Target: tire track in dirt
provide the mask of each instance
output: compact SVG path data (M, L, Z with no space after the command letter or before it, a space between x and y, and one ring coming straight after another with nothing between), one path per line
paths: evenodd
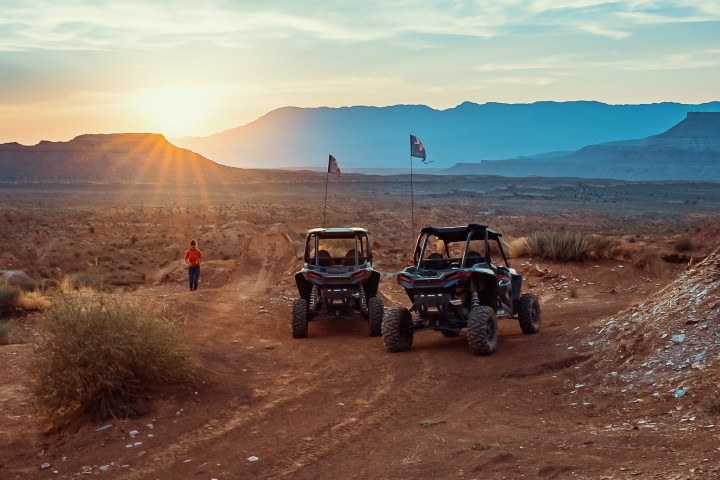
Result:
M202 424L182 434L161 451L152 454L153 460L152 464L134 468L125 478L130 479L143 479L154 472L169 471L181 467L183 459L193 456L197 457L197 452L209 452L203 461L209 463L225 456L224 447L241 444L252 427L279 415L285 415L303 403L312 403L314 397L323 395L340 381L354 383L362 381L370 394L365 400L344 404L344 418L338 422L328 415L321 419L322 424L307 430L297 429L280 444L276 444L272 456L278 459L269 469L252 476L259 478L279 478L292 476L342 446L346 445L392 416L400 402L392 400L395 394L415 396L426 390L432 382L424 372L431 368L430 361L413 359L415 374L398 376L396 366L388 362L380 367L381 372L369 382L360 371L350 379L343 377L344 363L333 361L334 353L317 356L309 369L315 371L315 376L322 380L316 382L298 381L298 378L276 378L274 384L264 386L264 390L282 393L278 396L253 406L251 410L224 409L216 412Z
M393 415L401 402L391 401L396 392L401 392L404 397L414 398L429 388L433 382L425 372L432 367L425 356L420 362L418 358L413 359L414 375L397 375L398 370L394 362L386 362L378 358L383 374L372 377L376 382L372 394L368 400L359 403L356 408L346 413L346 419L337 423L324 425L305 435L302 442L297 442L295 447L282 453L282 458L287 459L271 470L263 473L259 478L279 478L292 476L300 470L309 466L371 429ZM361 381L368 382L367 376L360 374Z
M242 428L250 422L256 422L262 418L273 414L275 410L285 411L297 403L300 398L310 395L317 389L313 386L296 385L290 388L291 381L288 381L282 391L294 393L278 396L266 402L255 405L252 410L239 412L234 409L224 409L215 413L201 425L182 434L160 452L156 452L153 456L154 460L153 464L133 469L126 479L142 479L151 473L169 468L178 463L192 451L208 451L204 447Z

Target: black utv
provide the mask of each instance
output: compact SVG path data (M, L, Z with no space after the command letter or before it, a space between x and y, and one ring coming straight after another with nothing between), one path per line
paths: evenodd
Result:
M450 227L430 226L421 229L414 251L414 265L404 268L397 276L397 281L405 290L412 304L410 308L390 308L385 314L382 325L382 338L389 351L394 352L410 350L415 331L435 330L447 337L456 337L465 328L471 351L478 355L489 355L495 351L497 343L497 318L517 317L523 334L533 334L539 331L541 312L537 296L531 293L521 294L522 278L509 264L500 239L502 235L483 224Z
M382 300L377 297L380 275L373 267L373 259L367 229L355 227L349 228L317 228L307 231L303 269L294 275L300 297L292 303L292 334L294 338L303 338L308 336L308 322L321 310L337 315L350 315L357 311L368 321L370 336L380 336L384 308Z

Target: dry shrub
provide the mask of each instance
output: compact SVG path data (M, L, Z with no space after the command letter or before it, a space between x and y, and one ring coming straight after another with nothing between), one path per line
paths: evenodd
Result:
M587 243L588 243L587 258L597 260L605 260L614 258L613 253L614 249L620 245L620 242L617 238L595 234L591 234L586 237Z
M691 238L689 236L683 235L674 240L674 249L678 252L684 252L690 250L693 246Z
M50 301L40 292L35 291L33 292L22 292L20 295L17 303L20 308L26 311L34 311L43 310L47 309L50 305Z
M540 231L531 233L527 238L528 251L532 255L536 255L549 260L572 261L580 261L584 260L588 252L589 245L586 237L583 233L577 232Z
M82 292L57 296L39 328L39 339L32 358L30 372L30 389L41 411L59 424L85 414L93 418L123 417L143 413L142 402L151 391L159 386L191 380L198 365L178 325L160 306L147 302L120 296Z
M60 288L62 292L67 294L72 292L74 290L101 290L103 283L101 277L91 272L83 271L64 277L60 283Z
M637 267L650 273L657 273L662 260L659 252L655 250L644 249L635 252L635 254L632 259L632 263Z
M5 284L0 284L0 317L10 315L17 307L21 292L17 287Z
M526 237L520 237L509 240L507 244L507 252L510 258L518 258L523 257L529 255L529 249Z

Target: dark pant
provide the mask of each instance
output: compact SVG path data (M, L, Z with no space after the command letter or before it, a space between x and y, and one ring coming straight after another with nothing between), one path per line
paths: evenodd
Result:
M193 266L189 267L188 268L189 280L189 284L190 290L197 290L198 286L198 282L200 274L200 266L191 267Z

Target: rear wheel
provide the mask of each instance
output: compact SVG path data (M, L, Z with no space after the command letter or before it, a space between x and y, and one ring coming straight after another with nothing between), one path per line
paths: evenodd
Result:
M518 317L521 329L524 334L534 334L539 332L541 317L541 311L539 301L536 295L532 293L525 293L520 297Z
M303 297L298 299L294 300L292 307L292 334L293 338L304 338L308 337L308 303Z
M467 336L469 345L472 352L477 355L490 355L496 350L497 342L497 324L494 310L490 307L481 305L472 307L469 314L467 329Z
M369 324L370 336L380 336L382 332L383 314L384 306L382 300L376 297L372 297L368 300Z
M384 343L390 352L397 352L406 351L411 348L413 339L414 332L412 328L412 318L408 308L390 308L386 313L382 321L381 331Z

